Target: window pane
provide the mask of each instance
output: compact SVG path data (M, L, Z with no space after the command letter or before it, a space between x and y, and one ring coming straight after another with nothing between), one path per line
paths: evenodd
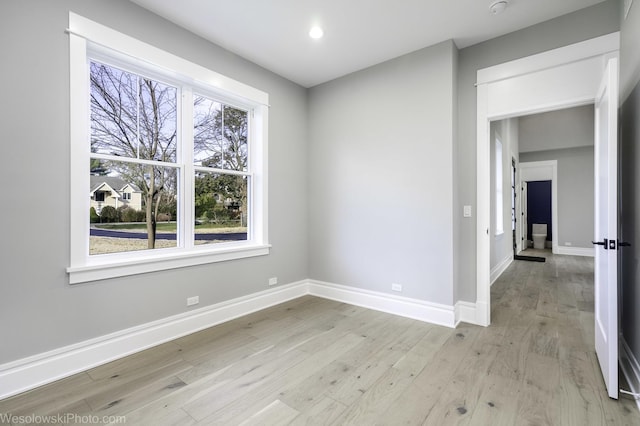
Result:
M247 224L248 176L242 176L197 172L195 176L195 196L194 203L196 220L195 227L195 244L209 244L232 241L247 240Z
M177 170L167 167L149 166L117 161L103 161L92 159L90 181L90 222L89 253L93 255L133 251L158 248L177 247L176 231L178 186Z
M125 157L172 162L176 162L177 126L177 88L100 63L91 61L90 65L91 119L91 152Z
M236 171L247 171L247 165L248 146L247 142L248 128L248 112L225 105L205 97L196 95L194 99L194 161L196 165Z

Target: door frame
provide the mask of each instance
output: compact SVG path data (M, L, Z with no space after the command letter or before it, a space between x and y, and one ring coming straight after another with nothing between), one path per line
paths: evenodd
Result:
M620 34L616 32L607 35L483 69L477 70L477 131L476 256L476 325L490 326L490 199L490 121L567 108L594 103L607 59L619 56Z
M558 181L557 160L526 162L520 163L520 182L541 181L551 180L551 204L552 214L551 218L552 222L551 226L552 240L552 254L559 254L558 238L559 232L557 187ZM528 226L524 222L522 226Z

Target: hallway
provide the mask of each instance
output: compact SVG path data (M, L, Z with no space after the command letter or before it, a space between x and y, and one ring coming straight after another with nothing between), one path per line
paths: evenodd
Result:
M555 256L548 250L527 249L520 254L546 257L545 263L521 261L515 261L494 284L491 289L492 311L492 330L504 336L491 371L510 378L526 386L530 394L532 414L537 412L538 424L616 424L640 424L637 405L630 397L621 395L618 402L608 398L599 369L594 347L594 301L593 258L572 256ZM520 400L518 411L522 413L527 410L526 401ZM539 410L539 404L547 407L546 413ZM625 380L620 373L621 387L625 387Z

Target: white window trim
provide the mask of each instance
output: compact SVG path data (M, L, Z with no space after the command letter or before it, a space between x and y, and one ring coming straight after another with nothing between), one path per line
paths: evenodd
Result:
M496 131L495 144L495 192L494 190L495 198L495 236L497 237L504 234L504 172L504 160L503 162L504 153L503 152L504 148L501 137Z
M69 16L70 58L70 183L70 222L71 236L70 265L67 269L72 284L249 257L269 254L268 232L267 155L268 133L268 94L92 21L71 12ZM89 85L88 52L89 47L96 49L104 47L132 58L132 63L148 64L168 70L183 78L187 77L193 80L195 86L207 87L222 95L222 99L236 101L252 107L250 159L253 169L251 207L252 219L248 241L172 249L150 250L98 256L89 256L89 223L88 219L89 203L89 172L88 168L90 149L87 139L90 127L88 89ZM183 186L184 191L192 191L192 182ZM191 202L181 208L192 210Z

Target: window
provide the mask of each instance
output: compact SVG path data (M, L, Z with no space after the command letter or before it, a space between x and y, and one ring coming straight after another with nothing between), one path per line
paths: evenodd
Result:
M232 259L268 254L266 219L266 163L268 96L264 93L78 16L70 12L71 76L71 249L70 282L74 283Z
M495 148L495 186L496 184L495 193L495 235L500 235L504 233L503 225L504 221L503 208L503 154L502 143L499 136L496 133Z

